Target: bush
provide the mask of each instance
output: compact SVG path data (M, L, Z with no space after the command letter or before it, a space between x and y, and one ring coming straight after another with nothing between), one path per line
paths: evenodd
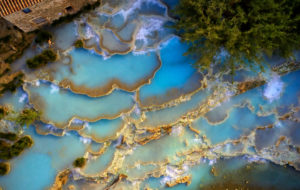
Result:
M0 166L0 175L2 176L7 174L10 170L10 164L5 162L3 164L1 161Z
M0 132L0 138L5 139L10 141L14 141L18 139L18 138L17 134L9 132L7 133Z
M45 66L48 62L52 62L56 60L57 56L55 52L53 50L47 49L49 50L44 50L41 54L37 55L36 56L32 58L27 60L26 62L27 66L31 69L36 69L40 67Z
M24 109L15 120L16 122L17 123L22 126L24 125L28 126L35 122L35 121L39 119L40 115L41 114L37 111L33 109Z
M79 157L81 158L77 158L73 163L74 168L75 167L79 167L80 168L84 167L86 163L86 159L82 157Z
M47 41L52 39L52 34L50 32L42 30L39 30L36 37L35 41L37 44L41 44L45 42L49 42Z
M10 147L2 143L1 142L0 153L0 159L7 160L12 159L12 158L20 155L26 148L30 148L32 146L33 142L33 141L30 136L25 136L21 138Z
M83 41L81 40L77 40L76 42L75 40L74 46L77 48L83 48Z

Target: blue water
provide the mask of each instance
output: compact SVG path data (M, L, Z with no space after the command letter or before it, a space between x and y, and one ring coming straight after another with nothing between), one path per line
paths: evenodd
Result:
M199 83L200 74L197 74L195 69L188 63L193 63L193 60L187 56L183 56L183 53L187 50L188 46L185 44L181 43L179 38L174 37L164 44L160 52L161 60L163 64L160 70L156 74L150 85L146 85L141 88L139 92L139 97L142 104L146 106L155 104L159 105L164 103L170 100L170 98L176 98L181 95L196 89L200 87L200 81ZM196 75L195 80L192 76ZM189 81L192 79L197 81ZM175 93L171 92L175 89Z
M0 178L0 183L2 187L8 190L13 190L24 189L25 186L28 189L43 189L52 186L55 179L56 174L63 169L71 166L72 162L78 157L82 156L87 148L88 144L84 144L79 140L79 136L75 133L71 133L62 137L57 137L50 135L45 136L37 134L32 126L27 129L25 133L31 136L34 142L33 146L23 152L21 156L14 158L11 162L11 172L7 175Z
M101 56L88 50L80 49L76 49L70 52L73 61L71 66L72 72L66 66L62 66L59 72L55 72L55 80L60 81L67 79L75 86L70 89L76 92L91 95L103 95L112 90L115 85L122 89L131 91L137 89L141 85L141 81L145 83L150 80L154 73L159 67L160 63L155 52L143 55L135 55L131 53L124 56L119 55L115 55L108 59L105 59ZM81 87L87 88L85 93Z
M60 127L65 127L71 119L75 117L79 119L94 121L98 120L102 118L107 119L118 117L122 112L128 112L133 106L133 99L131 94L121 91L117 90L110 94L109 95L97 98L92 98L85 95L81 95L75 94L66 89L62 89L50 83L46 82L41 82L40 86L28 85L27 89L30 94L30 96L35 98L31 98L31 103L42 113L42 117L45 121L45 122L49 121Z
M166 182L174 182L184 176L191 176L191 185L179 184L167 189L200 189L218 185L225 187L230 182L244 187L246 179L250 185L264 188L295 189L299 188L300 153L297 148L300 144L299 112L300 71L296 71L283 76L278 76L270 72L269 67L265 73L253 72L247 69L239 69L233 78L229 75L220 75L215 69L212 77L207 77L208 88L201 89L201 83L204 76L191 65L196 60L184 55L189 46L182 42L167 25L172 25L173 21L169 16L173 14L168 8L173 8L178 4L177 0L157 0L115 1L103 0L101 7L76 19L73 23L65 24L50 30L54 35L54 50L58 52L61 59L36 72L30 72L23 87L18 89L16 93L5 93L0 99L0 105L11 105L15 111L19 112L26 107L33 107L41 112L41 121L28 128L24 128L24 135L30 135L34 141L34 145L19 156L11 160L11 170L9 174L0 178L0 186L6 189L47 189L51 187L58 173L70 168L73 173L63 189L71 189L73 184L77 189L107 189L122 174L129 176L116 184L110 189L166 189ZM257 79L259 77L266 79L266 84L236 96L234 86L238 82ZM43 49L29 48L23 57L16 61L16 70L24 67L25 60ZM77 157L85 157L87 161L86 167L74 169L72 163ZM76 48L72 45L76 39L82 39L86 48ZM266 61L272 65L282 62L282 58L274 57ZM291 116L283 119L279 118L288 112ZM39 76L46 72L52 76ZM212 170L219 174L214 177Z
M4 106L8 106L12 108L14 111L18 112L24 109L25 106L28 100L27 94L26 94L22 88L18 88L16 92L14 93L8 92L4 93L2 97L0 99L0 105Z
M195 121L195 122L192 126L200 131L202 134L207 136L210 141L214 144L220 143L226 140L231 139L239 139L242 135L246 135L250 132L257 127L262 126L266 126L275 122L275 118L273 115L262 117L257 116L253 113L247 108L235 108L230 112L230 116L226 119L220 124L214 125L209 124L204 118L201 118ZM223 133L219 133L220 130Z

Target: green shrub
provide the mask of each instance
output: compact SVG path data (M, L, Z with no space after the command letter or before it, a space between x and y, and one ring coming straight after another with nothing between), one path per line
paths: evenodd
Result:
M83 41L81 40L77 40L76 42L75 40L74 46L77 48L83 48Z
M77 158L73 163L74 168L75 167L79 167L80 168L84 167L86 163L86 159L82 157L79 157L81 158Z
M6 175L10 170L10 164L5 162L3 164L1 161L0 166L0 176Z
M24 125L28 126L35 122L35 121L39 119L40 115L41 114L37 111L33 109L24 109L15 120L17 124L18 124L22 126Z
M45 66L48 62L52 62L56 60L57 56L55 52L53 50L49 49L48 50L44 50L41 54L37 55L36 56L32 58L27 60L26 62L27 66L31 69L36 69L42 66Z
M37 44L41 44L45 42L48 42L49 38L51 40L52 38L52 34L50 32L42 30L39 30L36 37L35 41Z
M0 132L0 138L5 139L10 141L14 141L18 139L18 138L17 134L9 132L7 133Z
M33 141L30 136L25 136L21 138L11 146L10 147L2 143L1 142L0 153L0 159L7 160L12 159L12 158L20 155L26 148L30 148L32 146L33 142Z

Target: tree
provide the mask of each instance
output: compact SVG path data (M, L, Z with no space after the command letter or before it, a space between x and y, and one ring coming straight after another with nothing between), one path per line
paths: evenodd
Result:
M198 61L194 64L202 69L206 69L213 63L219 64L234 71L235 67L241 64L251 67L256 64L263 68L263 60L264 55L270 56L274 54L287 58L291 57L294 50L299 49L300 41L300 17L299 13L300 7L300 0L181 0L175 11L179 18L176 22L174 26L183 41L190 43L191 46L186 54L193 55Z

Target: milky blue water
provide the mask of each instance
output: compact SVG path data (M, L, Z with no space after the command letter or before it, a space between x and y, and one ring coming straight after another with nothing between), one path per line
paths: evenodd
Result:
M2 97L0 99L0 105L4 106L8 106L12 108L14 110L18 112L19 111L23 110L28 99L27 95L22 88L18 88L16 92L14 93L8 92L4 93Z
M108 140L109 139L115 139L118 131L119 132L124 126L124 123L122 119L120 118L116 118L118 119L110 120L105 120L105 119L97 121L98 122L90 122L86 125L84 129L80 130L79 132L82 136L91 138L92 139L97 142L103 142Z
M183 53L187 50L188 46L185 44L181 43L179 38L175 37L164 44L160 52L161 59L163 63L161 69L157 72L155 77L150 84L142 87L139 92L139 97L142 104L146 106L155 104L159 105L168 101L172 98L176 98L181 95L196 89L200 87L200 82L190 81L194 74L196 78L200 78L201 76L189 63L193 63L193 60L187 56L183 56ZM154 99L153 102L148 99ZM191 82L191 84L188 83Z
M105 189L118 180L120 173L129 176L114 184L112 189L143 189L147 187L154 189L200 189L217 185L225 187L229 184L247 188L256 187L277 189L298 189L300 185L300 158L299 149L300 141L299 112L300 70L281 76L272 73L270 69L261 74L245 69L238 70L234 77L227 74L223 75L214 69L212 76L204 75L191 65L195 60L188 56L183 56L189 46L182 42L167 25L172 25L173 21L169 16L175 14L169 11L178 4L178 0L137 0L107 1L103 0L103 4L93 12L85 14L71 23L61 25L50 30L54 35L52 48L59 53L62 59L28 76L25 84L14 93L5 93L0 99L0 105L9 105L18 113L26 107L32 107L41 112L41 121L28 128L23 128L23 135L30 135L34 141L34 145L10 161L11 169L9 174L0 177L0 187L10 190L27 189L49 189L53 184L58 173L68 168L73 172L63 189L71 189L73 184L77 189ZM259 79L266 79L266 84L250 90L236 96L235 89L236 82ZM24 67L25 60L44 48L37 49L28 49L23 57L14 63L17 70ZM191 176L191 185L178 184L170 188L165 187L167 183L172 183L185 176ZM87 158L87 164L82 168L74 168L71 163L78 157ZM83 39L86 48L73 48L73 42L78 39ZM275 56L267 60L271 66L285 61ZM204 76L207 80L207 88L201 88ZM50 73L52 77L42 77L43 71ZM289 117L280 117L287 113ZM212 173L216 170L217 176Z
M25 134L30 135L34 142L33 146L25 151L22 156L14 158L11 162L12 167L12 171L7 175L0 178L0 183L3 188L8 189L12 189L17 190L26 188L35 190L47 188L45 187L51 187L58 172L65 168L70 167L73 161L78 157L82 156L87 148L88 144L84 144L80 141L80 137L75 133L70 133L62 137L56 137L52 135L43 136L36 133L33 126L27 128Z
M106 96L101 97L97 98L91 98L85 95L74 94L68 90L60 88L52 84L45 82L41 82L39 86L29 85L27 88L32 97L32 103L36 106L38 110L42 112L42 117L45 121L49 121L54 123L58 126L65 127L72 118L84 119L92 121L98 120L102 118L107 119L118 117L123 111L128 112L133 106L133 99L131 94L126 92L117 90Z
M72 70L70 70L67 66L63 66L59 71L55 73L55 80L60 81L67 79L75 86L72 90L76 92L91 95L103 95L112 90L112 86L115 85L125 90L134 90L140 86L140 81L147 82L147 79L150 80L156 70L159 68L160 64L158 57L155 52L142 55L135 55L131 53L123 56L121 55L115 55L110 58L106 59L99 55L90 51L83 49L75 49L69 53L73 61L71 66ZM81 87L87 88L87 92L84 92ZM93 91L99 92L94 94Z

